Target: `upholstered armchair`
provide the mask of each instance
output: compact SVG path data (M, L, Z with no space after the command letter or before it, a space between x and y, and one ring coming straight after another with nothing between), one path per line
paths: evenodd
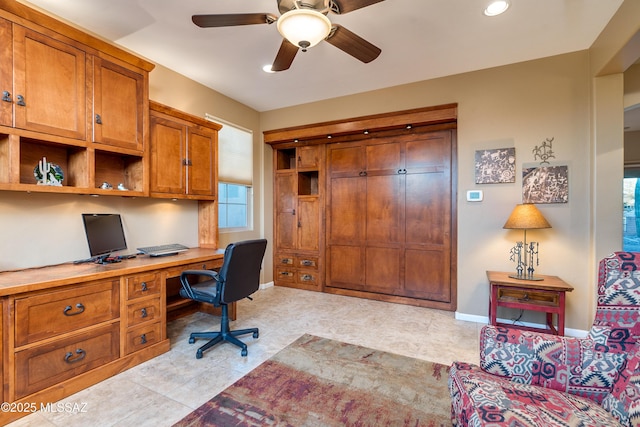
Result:
M598 271L597 308L595 319L587 338L572 338L488 325L482 328L480 339L480 367L457 361L451 366L449 377L449 388L452 400L452 422L458 426L506 425L529 426L592 426L613 425L640 426L640 285L640 253L616 252L600 262Z

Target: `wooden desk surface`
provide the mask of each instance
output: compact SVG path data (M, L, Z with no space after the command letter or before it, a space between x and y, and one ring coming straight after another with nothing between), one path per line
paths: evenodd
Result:
M511 273L505 272L487 271L487 276L490 283L497 283L504 286L521 287L529 289L558 291L571 292L574 288L563 280L556 276L536 275L545 279L540 281L517 279L509 277Z
M151 257L147 255L143 255L117 263L107 264L99 264L91 263L79 264L67 263L51 266L39 267L0 273L0 296L3 296L44 289L52 287L137 273L155 269L161 269L173 267L215 259L223 258L224 249L193 248L177 255L162 257Z

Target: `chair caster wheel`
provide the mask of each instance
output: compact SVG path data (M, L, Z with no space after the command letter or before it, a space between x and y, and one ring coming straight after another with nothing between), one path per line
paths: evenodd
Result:
M194 344L195 342L195 338L190 337L188 342L190 343L188 344Z
M249 354L248 353L247 349L242 349L241 352L241 356L243 357L245 357Z
M196 359L201 359L203 356L203 352L200 350L199 349L196 353Z
M254 339L259 337L259 331L258 333L257 331L253 333L253 337Z

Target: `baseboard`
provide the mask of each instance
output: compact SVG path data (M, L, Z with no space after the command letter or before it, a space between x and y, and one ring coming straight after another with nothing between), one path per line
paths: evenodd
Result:
M474 315L457 312L455 312L455 319L458 320L473 322L475 323L488 324L489 320L488 316L484 316ZM565 328L565 335L568 336L582 338L586 337L588 335L588 331L569 328ZM518 324L529 327L543 328L547 326L545 325L528 322L523 322L519 321ZM514 321L510 319L498 319L499 322L506 323L511 323Z
M259 289L262 290L269 288L274 286L274 282L272 280L271 282L263 283L265 284L260 284Z

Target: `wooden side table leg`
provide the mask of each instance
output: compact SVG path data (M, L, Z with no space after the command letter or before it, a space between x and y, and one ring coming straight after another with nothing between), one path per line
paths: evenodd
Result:
M564 336L565 324L565 292L560 292L559 295L559 305L560 311L558 314L558 335L563 336Z
M497 304L498 286L492 283L491 286L491 291L489 305L489 323L495 326L497 323Z

